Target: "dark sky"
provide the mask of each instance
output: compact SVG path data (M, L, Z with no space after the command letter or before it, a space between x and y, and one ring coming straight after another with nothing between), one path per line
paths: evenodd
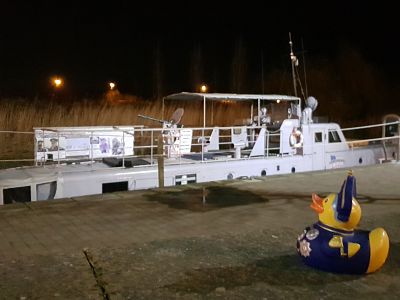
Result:
M261 92L260 85L248 83L260 81L262 56L264 73L274 70L287 71L289 63L288 31L292 32L296 51L301 51L301 40L303 40L308 62L318 59L329 61L345 46L356 49L369 64L373 65L393 84L397 84L399 61L397 57L399 32L398 17L393 5L375 1L375 6L364 1L303 1L268 4L254 4L261 1L225 2L217 1L211 2L187 1L182 3L140 1L110 1L106 3L83 1L0 1L0 97L46 97L50 90L49 77L56 75L62 76L66 81L65 89L71 97L95 97L105 92L109 80L117 82L120 91L148 98L154 96L157 89L162 94L194 90L196 83L207 82L213 92L232 92L233 72L239 72L232 66L236 62L246 67L246 72L241 75L248 82L240 89L244 92Z

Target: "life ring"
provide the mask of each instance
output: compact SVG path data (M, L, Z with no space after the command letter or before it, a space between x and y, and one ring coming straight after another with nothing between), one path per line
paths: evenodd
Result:
M303 135L301 131L297 129L294 129L291 134L289 138L289 142L290 146L295 148L302 147L303 145Z

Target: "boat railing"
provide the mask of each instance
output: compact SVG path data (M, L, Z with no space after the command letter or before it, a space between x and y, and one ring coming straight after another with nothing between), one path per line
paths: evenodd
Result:
M253 126L235 126L233 127L213 127L171 128L158 129L148 128L141 130L140 140L147 140L147 143L136 143L137 139L135 137L135 153L140 153L143 158L147 156L152 165L156 161L155 157L156 153L160 153L158 140L156 137L162 137L163 141L163 147L162 152L168 158L174 159L178 163L184 163L191 162L190 159L198 161L210 161L210 157L221 159L233 159L242 158L240 159L250 158L249 153L257 140L261 127ZM235 141L233 141L232 132L242 132L243 144L237 145L240 149L243 155L235 156ZM190 130L190 147L181 140L186 135L181 133L186 130ZM279 150L279 147L269 147L267 142L264 149L267 154L269 150ZM269 135L269 137L279 137L279 133ZM215 137L215 132L217 132L217 141L213 140Z
M360 148L368 146L373 144L378 145L382 145L385 152L385 160L387 160L386 147L388 144L397 146L397 154L392 158L400 159L400 117L396 115L388 115L392 117L396 116L397 121L387 122L386 118L384 118L383 123L361 126L346 128L341 129L346 139L343 143L347 144L350 149ZM367 138L349 138L349 134L347 134L351 132L353 133L352 137L356 136L360 136L362 134L353 134L356 132L364 132L363 136L367 136ZM369 129L370 133L365 133L365 129ZM334 131L337 129L331 129L328 131ZM378 137L372 137L375 135L381 135Z
M344 134L346 138L345 142L351 147L361 146L366 145L372 142L389 141L394 141L399 140L399 128L396 128L396 133L392 132L391 136L385 136L388 134L385 130L386 127L394 125L395 126L400 126L400 121L395 121L393 122L385 122L383 123L370 125L344 128L341 129ZM361 131L367 129L371 129L375 128L379 129L375 132L375 135L382 133L381 137L373 137L354 139L349 139L346 135L347 132L351 132ZM328 131L334 131L337 129L331 129ZM374 135L373 132L367 135Z
M1 134L12 135L26 135L30 138L18 138L20 146L9 149L10 154L0 156L0 167L18 166L32 165L41 166L52 164L89 164L96 161L113 160L121 160L120 167L126 167L128 160L146 159L150 166L157 163L157 158L161 155L169 159L168 163L189 163L210 161L212 156L216 159L250 159L261 155L251 155L252 148L256 143L261 132L263 132L265 140L261 157L279 153L279 130L272 133L267 130L261 131L262 126L205 127L195 127L149 128L142 126L133 126L129 128L119 127L107 128L91 126L87 127L35 128L34 132L6 131L0 131L0 140ZM31 157L34 152L33 158L20 157L21 152L16 150L23 146L25 147L24 153L30 152ZM101 147L102 139L108 141L108 152L103 155ZM116 152L112 153L114 139L120 145ZM53 139L56 143L55 148L51 150ZM161 150L159 141L160 137L162 141ZM237 137L235 141L233 135Z
M160 155L166 158L165 163L178 164L205 162L220 160L245 159L256 159L261 157L282 156L280 145L281 133L277 131L270 131L265 126L204 127L189 127L151 128L142 126L120 127L107 128L88 127L74 128L42 128L35 132L9 131L0 131L0 142L8 139L18 141L8 145L8 153L1 153L0 160L0 169L12 166L60 164L91 164L95 162L111 160L119 161L117 166L124 167L129 166L144 166L140 163L146 160L146 165L151 166L156 165ZM345 144L351 149L372 144L380 144L385 145L391 143L400 146L399 130L400 121L393 121L379 124L340 129L346 138L339 142ZM385 136L351 139L347 137L349 132L363 130L381 127ZM52 138L61 143L53 152L48 149L41 150L42 144L47 144L47 149ZM101 145L103 137L109 143L103 156ZM392 130L387 134L387 126L391 126ZM293 155L302 155L301 150ZM118 147L113 147L113 139ZM260 151L254 151L255 147L259 147ZM32 149L35 155L32 159ZM397 159L400 157L398 150Z

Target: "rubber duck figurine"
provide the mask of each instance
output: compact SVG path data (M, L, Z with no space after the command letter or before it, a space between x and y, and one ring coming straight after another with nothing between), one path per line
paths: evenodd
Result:
M382 267L387 258L389 250L389 239L386 231L382 228L377 228L371 231L359 230L355 229L361 218L361 208L356 199L356 180L350 170L338 194L333 193L324 198L320 198L317 194L312 194L312 203L310 207L318 213L319 221L311 226L306 228L302 234L297 238L297 250L306 265L325 271L338 273L355 274L362 274L375 272Z

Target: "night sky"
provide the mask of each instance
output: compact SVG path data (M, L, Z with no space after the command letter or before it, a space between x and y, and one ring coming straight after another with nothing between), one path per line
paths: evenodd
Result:
M282 86L290 85L290 76L282 76L288 83L277 85L260 83L263 75L266 82L272 73L290 74L288 31L292 32L295 49L300 59L303 41L307 70L329 69L339 56L351 52L373 69L372 74L392 90L398 90L399 75L398 42L399 34L398 15L392 4L375 3L379 7L359 1L321 1L304 5L303 1L268 4L255 4L248 1L238 4L233 3L188 1L181 3L149 2L145 5L133 4L139 1L110 1L106 3L84 1L1 1L0 14L0 97L33 97L46 98L51 91L49 77L59 75L65 79L65 93L72 98L97 97L105 92L109 81L116 81L120 92L139 96L146 99L182 91L193 91L203 82L208 84L211 92L261 93L263 88L268 92L286 92ZM310 76L310 87L319 78ZM341 78L342 74L335 74L330 76ZM348 57L351 70L352 56Z

